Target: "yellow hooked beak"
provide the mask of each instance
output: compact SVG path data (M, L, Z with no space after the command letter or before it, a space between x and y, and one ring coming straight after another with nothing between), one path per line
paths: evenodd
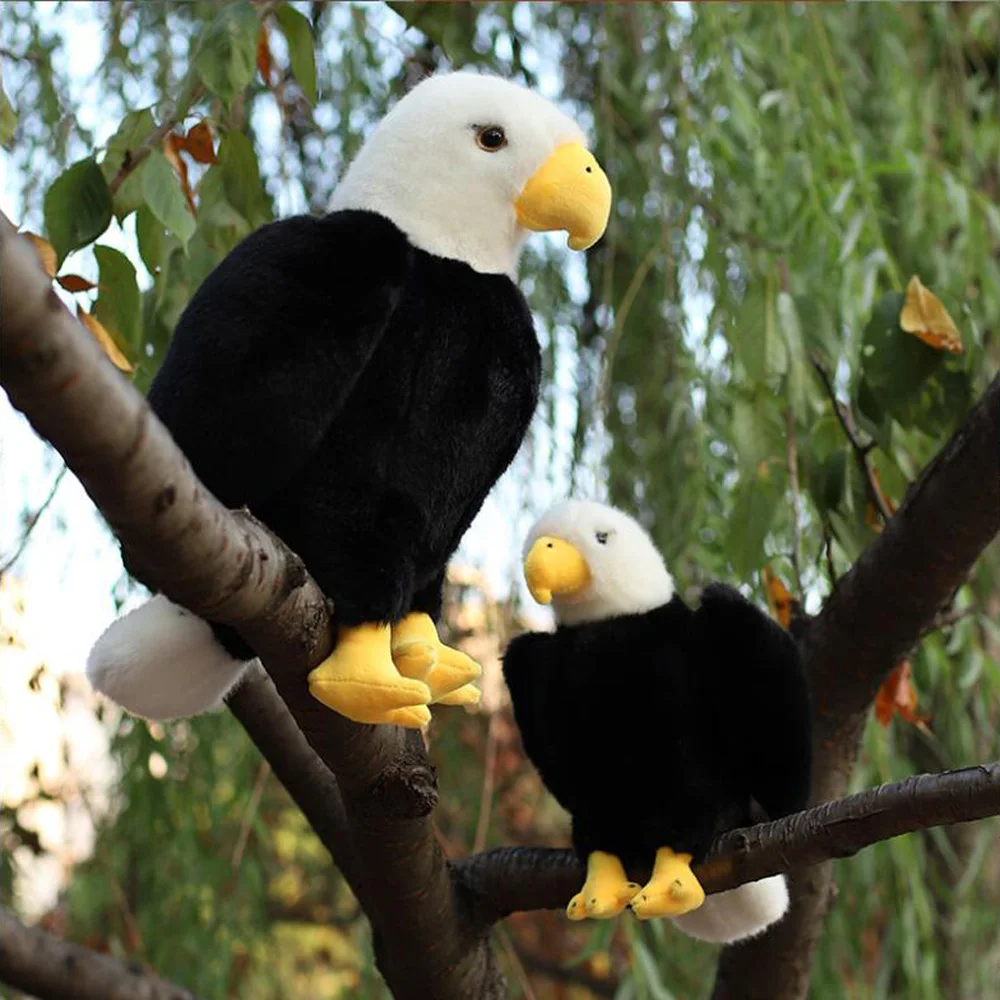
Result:
M581 143L568 143L558 147L527 182L515 204L518 222L525 228L535 231L552 231L565 230L569 233L568 246L575 250L585 250L598 241L607 227L611 203L611 187L607 177L592 154Z
M554 596L575 594L587 587L591 578L589 566L579 551L566 541L553 536L542 536L534 542L524 561L524 573L530 591L535 600L542 604L549 604Z

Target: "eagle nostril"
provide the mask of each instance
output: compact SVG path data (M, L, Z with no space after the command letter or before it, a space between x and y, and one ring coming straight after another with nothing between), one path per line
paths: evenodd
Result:
M592 168L591 166L587 166L584 171L588 173L592 173Z
M547 548L551 549L554 548L554 544L552 542L548 542L550 543L547 543Z

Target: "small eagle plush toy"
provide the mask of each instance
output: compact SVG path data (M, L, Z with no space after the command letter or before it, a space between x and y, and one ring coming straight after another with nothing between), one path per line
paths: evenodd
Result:
M430 719L427 704L473 702L478 665L440 642L435 628L446 564L495 481L511 462L530 423L539 390L540 354L528 306L512 279L526 231L567 231L572 249L586 249L603 235L610 212L611 187L575 123L547 100L511 82L468 72L431 77L409 92L375 128L337 188L329 215L294 217L266 225L245 239L205 280L182 315L148 398L206 486L230 508L245 505L297 552L333 604L338 631L335 650L308 678L313 696L354 721L420 727ZM87 670L93 685L133 713L153 718L188 716L220 703L254 655L233 629L210 626L160 595L112 625L92 649Z
M731 587L714 584L704 590L696 611L681 600L661 556L642 527L622 511L594 502L569 500L551 509L530 532L524 566L527 583L536 600L553 605L558 627L554 633L528 633L514 639L504 657L504 671L525 750L553 795L572 815L574 849L587 866L586 884L567 906L570 919L615 916L627 906L640 918L672 916L686 933L710 941L731 942L760 932L783 915L789 902L784 876L779 875L707 897L692 870L722 831L803 810L809 799L811 767L811 709L806 681L795 643L789 634ZM652 866L652 878L642 888L626 873Z

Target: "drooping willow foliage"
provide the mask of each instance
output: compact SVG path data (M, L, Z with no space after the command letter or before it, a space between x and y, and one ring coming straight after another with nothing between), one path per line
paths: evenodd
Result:
M1000 364L1000 7L992 3L900 5L418 4L115 3L94 6L6 4L0 27L0 139L25 228L47 236L68 259L60 273L80 273L101 286L76 298L101 321L145 387L185 303L212 266L252 228L280 214L323 210L345 163L389 104L428 71L471 65L511 75L563 100L591 130L616 194L610 231L584 262L547 237L529 244L521 274L543 338L547 384L535 428L513 476L528 506L572 488L598 492L644 517L685 592L725 577L765 601L767 570L813 611L881 526L878 498L895 505ZM382 996L356 907L298 814L225 714L161 728L119 721L112 749L122 772L113 812L100 823L95 855L70 878L65 905L72 932L213 997ZM837 865L838 892L816 957L815 996L965 998L990 995L999 959L1000 862L996 822L899 838ZM950 623L926 637L910 663L927 731L901 722L869 725L854 786L996 758L1000 752L1000 558L994 548L956 596ZM574 969L626 997L704 997L710 988L715 953L660 924L569 928L560 916L515 917L501 942L515 995L529 976L536 996L552 996L563 965L568 995L588 996ZM439 827L456 853L484 842L560 842L564 822L518 755L509 718L450 714L433 739L443 785ZM961 355L923 343L897 325L905 290L914 275L944 303L962 336ZM213 133L216 164L160 148L116 184L126 154L178 108L178 136L205 120ZM73 75L75 23L99 24L102 54L93 76ZM833 391L874 472L872 485L833 405ZM906 581L885 580L886 603L906 601ZM492 821L481 824L486 754ZM16 809L5 815L6 839L17 843ZM510 617L499 605L480 631ZM186 167L190 206L175 161Z

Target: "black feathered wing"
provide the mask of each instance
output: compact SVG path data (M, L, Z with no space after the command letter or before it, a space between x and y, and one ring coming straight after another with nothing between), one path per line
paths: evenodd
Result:
M705 588L696 616L699 639L718 669L716 692L722 727L734 765L741 768L751 795L773 819L801 810L809 804L812 760L812 712L806 676L793 636L732 588L717 584Z
M349 211L318 218L301 215L264 226L238 245L204 281L181 317L167 356L149 392L150 404L190 460L197 475L226 505L256 507L282 488L304 466L341 409L383 335L411 266L411 249L405 237L391 222L372 213Z

